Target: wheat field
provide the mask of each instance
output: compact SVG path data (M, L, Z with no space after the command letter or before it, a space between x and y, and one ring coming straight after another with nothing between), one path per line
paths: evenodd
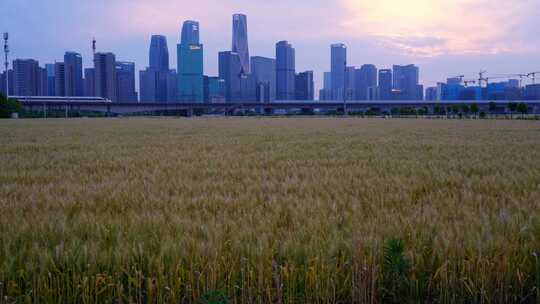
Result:
M0 302L69 303L442 303L540 303L540 123L532 121L443 120L327 118L134 118L130 119L0 120Z

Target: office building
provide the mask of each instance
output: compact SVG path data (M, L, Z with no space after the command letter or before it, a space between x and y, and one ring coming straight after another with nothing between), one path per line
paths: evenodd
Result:
M540 84L530 84L532 85L527 85L525 88L525 99L532 100L540 100Z
M220 52L218 56L219 72L219 77L225 81L225 100L232 102L237 101L241 101L241 97L242 95L240 90L241 88L240 77L242 74L242 67L240 62L240 58L237 52L226 51L224 52Z
M57 62L54 64L55 82L55 96L66 96L65 89L65 66L64 62Z
M438 93L438 88L436 87L429 87L425 89L427 90L426 91L425 96L426 101L435 101L439 99L437 99Z
M202 103L204 99L203 58L203 45L199 43L199 23L195 21L185 21L182 28L181 43L177 45L178 68L178 72L177 76L178 80L178 99L182 102L197 102Z
M303 100L310 101L314 100L314 86L313 71L308 71L297 74L295 78L295 88L296 100Z
M407 66L393 65L393 89L400 92L400 99L409 100L421 100L423 96L423 88L420 88L419 83L419 68L414 65L405 65Z
M204 76L204 101L207 103L221 103L225 102L225 81L218 77L214 77Z
M233 14L232 40L232 46L231 51L237 53L239 57L240 61L241 69L241 73L245 74L249 74L251 72L250 65L250 59L248 41L247 16L243 14Z
M323 101L332 100L332 85L331 76L332 76L331 72L324 72L323 77L323 87L319 92L319 100Z
M167 41L165 36L159 35L152 35L149 50L149 65L146 69L139 72L140 90L140 98L141 102L177 102L178 86L178 82L176 70L169 70L169 57ZM198 40L198 30L192 30L194 25L198 29L198 24L192 24L191 31L189 26L185 26L181 35L183 40L188 41Z
M255 79L256 85L256 100L260 102L270 102L276 100L276 61L275 59L257 56L253 56L255 57L251 57L251 73Z
M83 96L84 85L83 84L83 77L82 58L80 54L73 52L66 52L64 56L64 96Z
M169 55L167 41L166 37L161 35L152 35L149 50L149 68L154 70L161 71L169 71ZM195 33L186 30L185 36ZM184 35L184 32L181 33ZM197 33L198 36L198 30Z
M135 89L135 63L131 62L116 62L116 72L117 86L117 102L137 102L138 98L137 93Z
M250 74L244 74L239 55L238 53L229 51L219 52L219 77L225 81L225 100L231 102L239 102L252 101L256 100L256 86L255 77Z
M335 100L342 100L344 96L345 84L345 76L347 64L346 57L347 59L347 49L344 44L338 43L340 44L331 44L331 69L332 77L331 75L332 87L332 98Z
M365 64L355 71L355 85L354 83L355 91L355 100L369 100L368 95L372 95L369 97L373 97L373 91L377 86L377 69L375 65L369 64ZM372 87L372 94L368 94L368 90Z
M95 54L94 59L94 80L95 97L102 97L108 99L112 101L117 101L117 93L116 66L116 56L112 53L102 53L100 52Z
M350 67L346 67L345 74L345 96L347 100L354 100L355 98L355 84L356 68L353 66L348 66Z
M47 96L56 96L55 85L55 65L53 64L46 64L45 67L47 75Z
M13 95L18 96L37 96L41 95L41 72L38 61L31 59L17 59L13 61Z
M0 93L1 93L5 95L10 95L10 96L14 95L13 92L13 70L11 69L9 69L6 76L6 72L5 71L1 73L0 74ZM7 76L8 78L8 84L9 92L6 92L6 78Z
M295 50L289 42L285 41L281 41L276 44L276 88L277 92L276 95L278 100L293 100L296 98L295 91Z
M95 72L94 68L85 68L84 71L84 96L92 97L95 96Z
M378 86L378 93L380 100L391 100L393 99L392 94L392 70L388 69L380 69L378 75L379 75Z

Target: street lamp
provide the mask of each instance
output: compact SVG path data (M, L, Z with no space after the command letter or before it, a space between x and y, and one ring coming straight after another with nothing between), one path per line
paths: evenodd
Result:
M6 97L10 96L9 95L9 80L8 69L9 65L8 58L9 49L8 44L9 35L7 31L3 34L4 44L5 64L5 71L6 93Z

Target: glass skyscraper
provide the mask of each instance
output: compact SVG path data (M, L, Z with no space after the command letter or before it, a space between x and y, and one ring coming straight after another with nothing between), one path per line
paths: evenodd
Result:
M219 52L219 77L225 81L225 99L232 102L237 101L241 101L242 96L241 87L241 83L240 78L242 75L242 69L238 53L229 51Z
M361 68L355 71L355 100L368 100L368 92L370 88L375 88L377 85L377 69L375 65L370 64L366 64L361 66Z
M276 44L276 66L277 82L276 80L277 88L277 100L292 100L296 99L295 92L295 50L289 42L285 41L281 41Z
M66 52L64 56L64 90L65 96L83 96L83 92L84 88L83 83L83 75L82 58L80 54L75 52Z
M341 44L331 44L331 69L332 77L331 75L332 87L332 95L333 99L342 101L345 87L345 77L346 63L347 49L345 45L340 43Z
M94 82L95 96L104 98L108 99L112 101L117 101L117 92L116 69L116 56L112 53L96 53L94 57Z
M260 102L268 102L276 100L276 61L275 59L257 56L253 56L255 57L251 57L251 68L252 74L255 79L256 85L256 100Z
M182 28L181 37L181 42L177 45L178 68L178 99L183 102L193 102L200 103L204 102L204 90L203 67L203 45L199 43L199 23L195 21L185 21Z
M119 102L137 102L137 94L135 90L135 63L131 62L116 62L117 93L117 98Z
M140 98L141 102L176 102L177 100L178 83L176 70L169 70L169 55L167 41L166 37L161 35L152 35L149 50L149 66L144 70L140 71L139 77L140 87Z
M306 71L296 75L295 85L296 97L297 100L310 100L310 101L314 99L314 84L313 71Z
M167 42L166 37L161 35L152 35L151 40L149 51L149 68L159 71L169 71L169 56Z
M233 17L232 42L232 47L231 51L237 53L239 57L242 70L240 71L244 74L248 74L251 72L250 65L250 59L248 43L247 20L247 16L242 14L234 14Z
M392 92L392 70L388 69L381 69L378 74L379 76L379 96L380 100L391 100L393 99Z
M419 68L416 66L411 64L411 65L402 66L398 65L393 65L393 89L400 91L401 99L412 100L420 100L423 94L421 93L423 89L419 87Z

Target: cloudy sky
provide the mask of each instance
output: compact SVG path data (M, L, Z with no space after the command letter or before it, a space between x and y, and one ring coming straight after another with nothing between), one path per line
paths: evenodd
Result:
M287 40L296 48L297 71L314 70L318 88L322 82L322 73L330 68L330 43L343 42L348 46L348 63L357 66L366 63L374 63L379 68L386 68L394 64L416 64L420 66L422 83L429 86L448 77L465 74L468 78L477 77L478 70L485 69L492 76L540 71L540 0L534 0L278 0L36 0L0 0L0 31L9 31L11 40L12 58L36 58L42 64L61 60L66 49L82 53L85 66L91 65L91 37L96 37L99 51L111 51L117 54L117 60L135 61L139 70L148 65L148 47L151 33L167 35L172 66L176 65L176 46L178 42L181 23L187 19L200 21L201 25L201 39L205 47L205 74L217 74L217 52L230 49L232 13L247 13L250 54L274 57L276 41Z

